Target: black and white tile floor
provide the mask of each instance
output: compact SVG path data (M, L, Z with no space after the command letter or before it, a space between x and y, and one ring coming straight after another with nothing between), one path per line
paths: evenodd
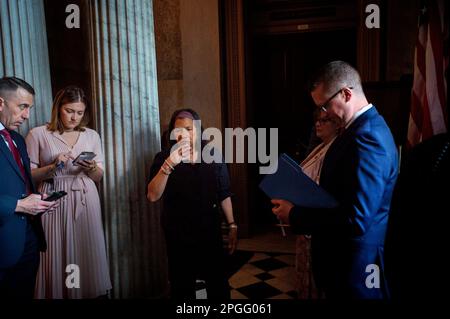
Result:
M229 279L229 283L232 289L231 294L231 299L294 299L296 295L295 288L295 271L294 267L295 261L295 255L291 254L273 253L266 253L256 252L252 257L240 270Z
M253 252L251 258L236 272L229 278L229 282L231 289L231 299L296 299L295 282L295 254L264 252ZM197 299L206 299L206 294L203 282L199 281L197 287Z
M267 226L256 229L251 237L239 239L238 249L232 257L229 266L229 283L231 290L231 299L296 299L296 287L295 258L296 236L291 233L289 227L287 230L287 236L283 236L279 228L272 225ZM206 291L202 282L198 282L197 298L202 299L206 298Z

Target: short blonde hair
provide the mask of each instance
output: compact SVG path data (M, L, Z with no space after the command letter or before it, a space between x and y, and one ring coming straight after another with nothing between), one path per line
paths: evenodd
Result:
M319 85L323 84L324 93L329 94L333 94L337 91L345 87L350 87L354 89L352 90L360 94L364 94L361 82L360 76L357 70L348 63L343 61L332 61L322 67L315 73L310 81L309 86L310 92L313 92Z

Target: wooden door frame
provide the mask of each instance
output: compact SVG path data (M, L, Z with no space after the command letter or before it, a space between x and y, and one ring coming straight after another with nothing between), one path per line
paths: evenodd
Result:
M245 64L245 52L243 4L243 0L221 0L219 4L221 21L221 45L224 49L221 56L222 66L222 101L223 119L224 127L239 128L245 129L248 126L246 113L247 107L246 103ZM239 233L240 237L249 237L249 224L248 187L249 183L248 176L247 164L241 164L233 163L229 165L229 170L232 190L235 195L233 198L233 203L236 220L239 226Z
M222 64L221 68L222 78L222 115L224 127L235 128L239 127L244 129L248 127L247 110L246 61L247 62L245 43L246 44L244 24L244 0L219 0L219 13L221 28ZM382 6L385 0L355 0L357 15L357 21L341 21L333 27L338 28L346 27L350 24L356 24L357 31L356 46L357 67L360 73L363 82L380 80L381 62L381 31L376 29L368 29L365 25L365 9L367 5L373 3ZM240 229L240 237L246 237L250 234L249 189L249 183L248 168L246 164L231 164L229 166L232 189L235 194L233 201L234 209ZM299 28L297 32L312 32L320 30L330 30L334 25L321 22L307 30ZM287 33L292 33L292 28L287 28ZM268 28L268 32L274 32Z

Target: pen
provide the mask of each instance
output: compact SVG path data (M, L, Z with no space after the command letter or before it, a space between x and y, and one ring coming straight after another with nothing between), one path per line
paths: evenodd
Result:
M284 229L285 223L284 225L280 219L278 219L280 223L277 225L280 226L282 235L284 237L288 236L286 234L285 227Z

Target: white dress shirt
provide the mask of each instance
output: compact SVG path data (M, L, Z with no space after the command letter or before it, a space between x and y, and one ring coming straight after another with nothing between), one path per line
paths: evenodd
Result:
M0 136L6 145L7 145L8 149L10 149L9 146L8 142L6 140L3 135L0 135ZM4 125L0 122L0 131L4 129L6 129ZM17 148L17 145L13 139L14 146L15 145Z
M369 104L367 105L357 112L356 112L350 121L345 125L345 129L346 129L360 116L374 106L371 104Z

